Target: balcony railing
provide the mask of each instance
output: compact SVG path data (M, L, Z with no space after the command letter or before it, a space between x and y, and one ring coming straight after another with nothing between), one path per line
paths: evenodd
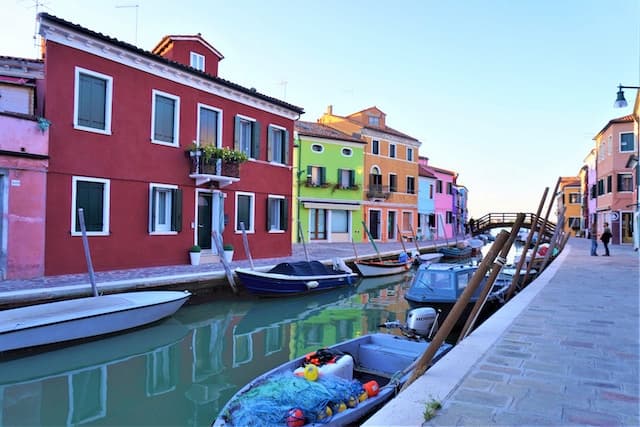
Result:
M226 162L219 159L211 159L207 162L201 157L191 157L190 177L196 179L196 185L201 185L208 182L213 182L217 183L218 187L224 187L240 180L240 168L241 164L236 162Z
M388 199L391 193L389 187L390 186L376 185L370 185L367 191L367 198L372 199Z

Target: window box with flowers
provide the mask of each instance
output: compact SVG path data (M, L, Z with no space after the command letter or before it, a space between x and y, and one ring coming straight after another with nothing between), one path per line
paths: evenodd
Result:
M247 155L243 152L231 149L227 147L217 147L211 144L198 146L194 142L189 149L190 155L197 156L199 172L205 174L218 175L218 163L221 162L221 175L232 177L239 177L239 165L248 159Z

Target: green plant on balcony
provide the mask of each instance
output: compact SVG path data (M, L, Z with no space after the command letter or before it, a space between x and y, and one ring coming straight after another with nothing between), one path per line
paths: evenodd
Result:
M209 163L213 161L220 159L224 162L231 163L242 163L248 160L247 156L244 152L236 150L231 149L227 147L217 147L211 143L207 145L201 146L203 158L205 163Z

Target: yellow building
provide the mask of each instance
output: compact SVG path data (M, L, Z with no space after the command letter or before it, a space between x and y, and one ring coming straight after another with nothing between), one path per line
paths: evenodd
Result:
M349 135L357 137L366 142L364 161L365 190L363 194L363 219L374 240L383 242L399 240L398 229L404 236L410 236L415 232L417 225L417 214L419 171L418 162L421 141L387 126L386 121L386 114L374 106L347 116L334 115L331 105L318 122L334 128ZM368 236L364 235L362 240L367 240Z
M558 189L559 194L557 198L558 218L564 209L564 216L563 231L574 237L582 227L582 198L580 177L559 177L560 182Z

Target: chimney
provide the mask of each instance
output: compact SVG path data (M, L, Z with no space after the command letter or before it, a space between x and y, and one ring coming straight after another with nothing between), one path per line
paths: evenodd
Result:
M326 114L329 115L333 115L333 107L332 105L328 105L326 110Z

